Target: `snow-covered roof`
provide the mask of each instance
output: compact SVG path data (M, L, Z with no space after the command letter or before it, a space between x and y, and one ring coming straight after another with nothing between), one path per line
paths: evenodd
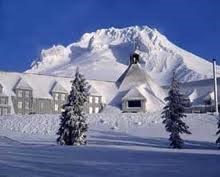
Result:
M127 92L127 94L121 99L124 100L134 100L138 99L139 100L143 100L144 99L145 101L146 98L141 92L139 88L137 87L135 87L133 88Z
M20 78L16 84L14 88L17 89L23 89L28 90L32 90L32 87L22 78Z
M97 92L97 90L93 87L91 87L90 90L90 95L97 96L101 96L101 94Z
M149 90L149 86L147 84L143 84L139 86L139 90L146 99L147 100L146 103L146 107L147 111L154 111L161 110L163 108L165 104L164 103L164 99L166 95L166 94L163 89L159 88L161 87L156 88L153 90Z
M3 93L8 96L13 96L15 95L14 88L17 87L28 88L33 90L33 97L36 98L45 98L50 99L52 98L51 91L52 89L57 91L60 90L69 93L71 88L71 84L70 82L74 78L62 77L51 76L36 74L27 73L7 72L0 72L0 83L2 84L3 88ZM117 92L117 88L114 82L99 81L93 80L87 80L88 82L91 86L91 95L93 94L97 95L100 94L103 98L103 102L107 103L110 102L113 97L116 93Z
M188 96L189 96L189 98L192 102L194 106L204 104L204 101L208 99L214 100L214 83L213 79L207 79L203 80L195 81L184 83L182 83L180 89L181 87L181 91ZM220 101L220 78L217 79L218 87L218 98Z
M4 96L2 97L7 96L6 94L2 93L0 93L0 96Z
M142 100L146 100L146 107L147 111L152 111L161 110L164 105L164 101L163 100L166 95L166 94L163 89L160 90L160 94L157 93L152 90L150 90L148 85L146 83L144 84L137 86L139 87L134 87L128 91L122 99L123 100L135 100L137 99Z
M197 89L194 89L192 93L188 96L191 102L192 102L196 99L198 98L198 93Z
M132 88L143 84L146 83L150 85L153 84L155 85L156 84L151 78L146 71L141 67L139 63L135 64L131 64L125 71L117 81L116 83L119 88L119 90L128 90ZM159 85L158 86L159 88Z
M132 100L137 99L146 100L146 106L148 110L148 111L152 111L156 110L161 109L164 104L163 100L166 96L167 95L164 89L160 87L157 83L153 81L146 71L146 70L143 69L139 63L135 64L131 64L119 78L116 83L119 89L119 94L117 95L117 99L122 98L122 100Z
M204 97L204 100L212 100L213 102L214 98L214 91L213 91L209 93L208 92L207 96Z
M51 90L51 92L55 92L64 93L68 93L67 90L58 82L56 80Z

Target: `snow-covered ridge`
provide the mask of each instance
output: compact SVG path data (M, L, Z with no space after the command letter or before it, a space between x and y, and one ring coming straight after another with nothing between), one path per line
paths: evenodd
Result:
M26 71L27 72L67 76L72 75L77 65L80 66L80 70L85 74L88 79L112 80L115 81L127 67L129 63L129 56L134 49L134 44L136 44L136 51L141 57L141 64L146 69L150 76L162 85L169 84L171 73L175 72L180 80L184 82L208 78L212 77L212 64L206 60L199 57L178 47L170 42L167 38L155 29L152 29L146 26L134 26L120 29L117 28L101 29L91 33L85 33L78 42L73 43L65 47L61 45L58 45L46 50L42 50L40 57L33 62L31 69ZM218 73L220 73L220 67L218 67Z

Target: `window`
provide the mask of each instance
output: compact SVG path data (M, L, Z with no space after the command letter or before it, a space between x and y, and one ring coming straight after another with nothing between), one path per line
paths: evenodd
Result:
M3 93L3 88L1 84L0 85L0 93Z
M55 93L54 98L56 100L60 99L59 98L59 94L57 93Z
M95 107L95 113L98 113L99 111L99 107Z
M25 96L27 99L30 95L30 92L29 91L25 91Z
M30 106L29 102L26 101L25 104L25 109L28 110L29 108L29 104Z
M93 101L93 97L91 95L89 98L89 103L92 103Z
M66 95L65 94L61 94L61 100L64 101L66 100Z
M22 90L18 90L17 95L19 97L23 97L23 91Z
M128 101L128 107L141 107L141 101L139 100L131 100L133 101Z
M57 111L59 110L59 108L58 104L55 104L54 106L54 110Z
M99 97L95 97L95 103L99 103Z
M2 108L2 115L7 115L8 113L8 109L6 108Z
M205 105L212 105L212 100L210 99L205 99L204 102Z
M93 108L91 107L89 107L89 112L90 114L93 113Z
M18 109L22 109L22 102L19 101L17 107L18 105Z
M40 108L41 110L44 109L44 102L40 102Z
M6 104L6 98L0 98L0 104Z

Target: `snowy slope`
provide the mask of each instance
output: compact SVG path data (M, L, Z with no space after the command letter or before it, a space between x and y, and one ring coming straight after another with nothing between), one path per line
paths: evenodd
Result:
M10 116L0 117L0 176L20 177L79 177L122 177L128 177L132 176L139 177L156 177L219 177L220 152L214 144L217 120L214 116L206 114L190 114L185 120L190 128L192 135L182 136L185 140L185 148L180 150L168 148L168 135L164 130L160 117L160 112L156 113L138 114L120 114L116 113L108 114L94 114L89 117L88 145L80 147L68 147L55 145L55 134L58 128L59 120L58 115L38 115L16 116Z
M161 113L160 111L156 112L140 113L132 114L134 113L116 113L115 111L111 111L111 112L95 114L89 114L87 119L89 124L89 140L94 138L94 134L98 132L116 132L125 133L130 135L139 137L158 138L167 138L169 134L165 131L163 123L162 125ZM0 134L7 136L7 131L11 131L18 135L23 133L22 139L26 135L30 135L49 136L55 138L59 125L59 115L43 114L37 114L35 115L16 115L0 116ZM217 129L217 120L215 116L207 114L188 114L184 120L190 128L192 135L184 135L183 137L188 140L195 140L199 141L204 142L214 143L217 137L215 133Z
M130 53L134 50L135 43L137 47L136 52L141 55L141 63L146 69L150 76L163 86L170 81L171 74L174 70L181 81L192 81L211 77L212 73L212 67L211 63L201 58L178 47L170 42L165 36L161 34L155 29L151 29L146 26L135 26L119 29L115 28L103 29L98 30L95 32L84 34L79 41L71 44L66 47L60 45L54 46L50 49L42 50L41 55L33 63L31 69L27 70L26 72L60 75L65 76L72 76L77 65L78 65L84 73L89 79L108 80L117 80L118 78L127 67ZM220 71L220 67L218 67L218 71Z

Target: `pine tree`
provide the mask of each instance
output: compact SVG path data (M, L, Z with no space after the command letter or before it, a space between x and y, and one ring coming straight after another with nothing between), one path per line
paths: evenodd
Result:
M220 119L218 119L218 132L217 130L216 135L219 135L218 139L217 137L216 143L220 149Z
M60 119L60 127L57 133L59 136L57 139L57 143L61 145L80 145L85 144L87 143L86 138L86 134L85 134L88 128L88 126L86 122L86 118L85 114L83 110L85 104L88 100L89 92L90 87L82 74L79 73L78 67L75 74L75 78L72 82L71 80L72 85L70 93L67 99L67 103L62 106L64 110L61 114Z
M184 107L188 105L188 100L186 96L180 93L180 89L179 86L180 84L175 77L174 73L172 80L171 86L167 97L164 99L167 103L165 107L163 109L162 116L163 122L165 126L166 131L170 133L170 137L169 138L170 142L170 146L173 148L182 148L183 144L183 140L181 139L180 134L186 133L187 134L191 134L191 132L187 129L189 128L181 119L187 116L184 113Z

